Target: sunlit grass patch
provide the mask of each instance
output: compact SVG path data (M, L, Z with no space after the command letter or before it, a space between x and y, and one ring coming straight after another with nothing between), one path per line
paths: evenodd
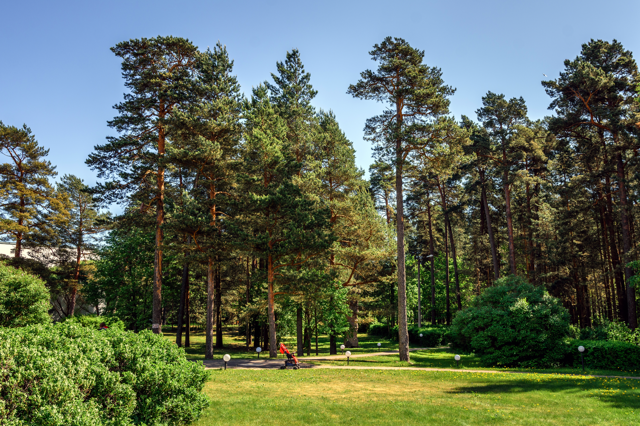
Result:
M488 373L358 370L324 370L263 370L259 371L243 370L213 371L204 391L212 398L212 404L197 425L242 424L347 424L351 425L444 424L459 424L478 425L491 423L527 425L552 424L576 424L627 425L640 423L640 394L637 381L616 378L602 379L561 375L521 374L515 375Z

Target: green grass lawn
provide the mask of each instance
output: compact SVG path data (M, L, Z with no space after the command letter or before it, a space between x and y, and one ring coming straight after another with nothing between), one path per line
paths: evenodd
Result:
M640 382L616 378L606 379L560 375L472 373L454 372L308 369L304 370L213 370L204 390L211 399L211 405L195 425L313 425L317 424L368 425L471 425L501 424L526 425L623 425L640 424Z
M529 369L519 368L489 367L483 367L480 362L480 358L472 355L462 355L458 365L454 359L455 353L448 348L438 348L436 349L411 352L410 358L410 362L403 362L399 361L398 356L377 356L362 358L351 358L349 362L350 366L372 366L395 367L440 368L450 368L509 371L524 372L550 373L557 374L581 374L627 376L640 376L640 371L636 370L628 371L592 369L587 369L583 372L581 368L570 368L566 367L551 369ZM346 360L336 360L334 361L308 361L309 363L331 365L346 365Z
M254 348L247 352L245 344L245 338L242 336L238 336L232 328L223 328L223 349L214 349L214 359L221 359L223 355L229 353L233 358L252 359L258 358ZM381 351L398 349L398 344L383 338L369 336L365 334L358 334L360 348L348 349L353 353L368 353L378 351L377 342L381 343ZM190 336L191 347L185 349L188 359L204 359L205 353L205 334L202 332L193 333L193 331ZM319 356L329 355L329 338L325 334L318 337L318 349ZM295 352L297 348L295 337L289 337L283 341L290 351ZM163 333L164 337L174 342L176 338L175 329L167 328ZM315 347L315 340L312 340L311 352L311 356L316 356ZM268 356L268 353L262 353L260 357ZM338 349L341 343L342 342L338 342ZM302 355L301 359L305 359Z

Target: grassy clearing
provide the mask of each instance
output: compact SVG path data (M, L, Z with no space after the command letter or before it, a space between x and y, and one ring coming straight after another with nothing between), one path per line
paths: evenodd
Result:
M472 355L462 355L459 367L454 359L455 353L448 348L439 348L430 350L411 352L411 362L403 362L399 361L398 356L375 356L363 358L351 358L348 365L355 366L411 367L424 368L451 368L504 371L529 372L561 374L574 374L628 376L640 376L640 370L627 371L611 370L602 370L586 369L584 373L580 368L567 368L567 367L551 369L527 369L521 368L483 367L480 362L480 358ZM347 365L346 360L340 360L332 361L308 361L309 363L331 365Z
M214 349L214 359L221 359L223 355L229 353L233 358L248 359L255 359L258 357L254 349L247 352L245 344L245 340L243 336L238 336L230 327L223 329L223 341L224 347L221 349ZM381 351L398 350L398 344L385 339L369 336L365 334L359 334L358 336L360 347L349 349L352 353L369 353L378 351L377 342L381 343ZM185 349L188 359L204 359L205 351L205 336L203 332L199 332L190 334L190 340L191 346ZM328 336L319 336L318 342L319 356L325 356L329 355L329 340ZM295 336L284 340L285 345L293 352L296 350L296 345ZM164 337L175 342L176 335L175 330L168 329L163 332ZM312 341L311 356L316 356L315 347L315 341ZM262 353L260 357L268 356L268 354Z
M599 379L582 377L529 374L520 375L452 372L349 370L260 370L213 370L204 390L213 402L196 425L281 425L314 424L383 425L482 425L492 423L522 425L621 425L640 424L640 394L638 381L619 379Z

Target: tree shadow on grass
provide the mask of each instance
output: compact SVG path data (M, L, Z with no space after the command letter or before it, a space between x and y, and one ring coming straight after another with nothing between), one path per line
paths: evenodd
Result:
M640 387L640 381L636 380L614 379L595 379L545 378L540 381L517 379L500 381L494 380L490 383L458 387L448 392L452 394L472 393L487 394L508 394L532 392L542 392L573 394L580 398L593 398L608 404L611 408L628 409L640 409L640 391L636 388Z

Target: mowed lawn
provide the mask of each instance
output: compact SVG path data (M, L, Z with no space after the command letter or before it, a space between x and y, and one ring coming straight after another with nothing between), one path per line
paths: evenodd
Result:
M472 373L455 372L306 369L308 370L213 370L204 390L211 400L211 405L195 425L330 425L485 425L490 424L539 425L625 425L640 424L640 381L615 378L605 379L559 375Z
M472 355L461 355L461 360L457 363L454 358L456 351L444 347L435 349L415 351L410 353L410 362L400 361L398 355L374 356L360 358L356 357L350 359L349 366L374 367L407 367L422 368L473 369L503 371L530 372L557 374L572 374L632 376L640 376L640 366L635 370L621 370L587 369L583 372L582 368L559 367L560 368L538 369L512 368L482 366L480 357ZM339 366L346 366L348 362L344 359L325 361L306 361L311 364Z

